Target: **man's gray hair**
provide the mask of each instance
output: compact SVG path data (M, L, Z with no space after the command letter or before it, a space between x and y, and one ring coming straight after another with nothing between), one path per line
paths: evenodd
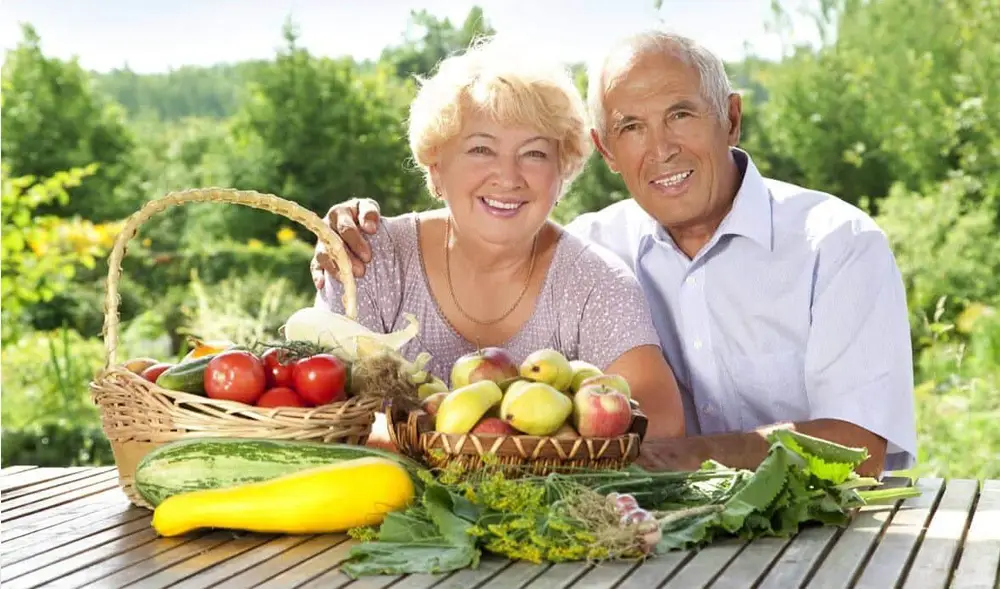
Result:
M706 48L688 37L660 30L651 30L628 37L617 43L599 60L589 67L587 101L592 123L603 141L606 136L604 109L605 96L614 87L614 81L608 80L606 69L612 57L621 55L627 59L617 67L627 69L638 58L654 53L663 53L674 57L696 69L699 75L701 92L721 121L726 122L728 115L728 98L734 90L726 73L723 61Z

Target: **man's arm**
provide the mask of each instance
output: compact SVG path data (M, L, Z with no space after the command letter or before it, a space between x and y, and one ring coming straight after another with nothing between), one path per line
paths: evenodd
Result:
M705 460L712 459L732 468L755 469L765 457L770 446L766 438L767 434L774 429L787 428L815 437L829 440L846 446L867 448L870 457L857 469L858 473L867 476L878 476L883 469L887 444L885 439L849 422L833 419L819 419L800 423L780 423L750 432L698 436L676 439L647 439L643 442L638 464L654 470L697 470Z

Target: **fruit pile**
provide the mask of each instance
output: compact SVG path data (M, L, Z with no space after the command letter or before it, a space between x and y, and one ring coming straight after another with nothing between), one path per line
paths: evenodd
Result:
M137 358L126 363L125 367L163 388L204 396L211 399L233 401L260 407L312 407L346 400L349 393L347 385L347 363L335 355L323 352L313 353L277 346L267 346L259 353L226 341L205 342L195 339L193 349L177 363L157 361L151 358Z
M504 348L488 347L461 357L454 365L450 376L451 390L444 389L443 385L428 385L420 389L421 408L435 419L435 431L447 434L468 434L526 435L563 438L611 438L626 434L632 426L633 408L639 404L632 399L628 383L621 375L603 374L596 366L580 360L571 361L558 351L551 349L536 350L519 365Z

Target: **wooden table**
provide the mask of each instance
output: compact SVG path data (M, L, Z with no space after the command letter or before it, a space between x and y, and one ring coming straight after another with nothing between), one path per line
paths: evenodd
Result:
M748 543L732 540L721 541L699 552L676 552L636 565L631 563L534 565L485 556L480 567L445 575L366 577L353 582L336 568L347 555L352 542L343 535L275 536L212 531L179 538L158 538L150 525L150 511L132 506L118 487L114 468L43 468L15 466L0 470L0 582L5 589L47 586L72 587L264 587L381 588L405 589L542 588L760 587L764 588L903 587L996 588L1000 562L1000 481L921 479L916 482L923 494L894 506L863 508L848 528L808 527L791 539L767 538Z

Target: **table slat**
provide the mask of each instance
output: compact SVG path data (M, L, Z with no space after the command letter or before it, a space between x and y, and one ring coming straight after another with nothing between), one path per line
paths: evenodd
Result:
M775 560L789 544L791 538L769 537L761 537L755 539L731 561L722 573L712 584L713 589L741 588L753 583L764 575Z
M256 587L260 589L277 589L294 586L298 587L300 583L313 582L319 579L330 579L321 581L321 585L330 588L339 587L347 584L352 580L336 568L348 558L353 543L344 535L341 542L302 561L293 567L287 568Z
M974 480L947 480L944 494L925 532L912 566L907 573L905 589L946 589L952 571L955 558L968 524L971 509L978 492L978 482Z
M707 586L709 582L721 573L729 564L747 545L745 541L735 538L719 539L711 544L697 551L693 557L684 563L677 574L671 578L664 587L670 588L687 589Z
M638 567L619 585L617 589L647 589L651 587L658 587L666 581L690 559L694 556L694 551L682 551L678 550L655 556Z
M931 519L936 505L944 488L943 479L934 478L917 480L917 485L922 491L923 495L905 500L893 516L885 530L869 561L865 566L855 586L858 589L883 589L894 586L903 579L912 554L917 546L921 531Z
M0 479L0 501L16 496L16 492L26 487L54 479L62 478L79 472L92 473L93 468L89 467L44 467L27 470L15 476L5 476Z
M994 589L999 586L998 579L1000 575L1000 480L988 480L983 483L952 584L952 589Z
M124 511L107 512L106 517L94 516L75 519L40 533L26 536L10 541L5 540L0 546L2 553L0 557L0 566L6 567L14 563L37 555L40 550L51 550L63 546L81 538L97 534L124 525L141 518L149 522L148 511L139 509L132 509Z
M572 586L575 581L589 572L591 566L585 563L555 563L538 577L533 580L525 586L525 589L566 589Z
M808 577L810 573L824 557L828 549L836 540L842 529L832 526L810 526L802 529L791 541L790 545L784 550L760 585L760 589L784 589L790 587L799 587Z
M91 469L70 470L70 471L43 477L39 480L27 485L19 485L13 489L3 492L1 505L3 509L12 505L11 500L22 497L34 495L40 495L45 491L50 491L80 480L99 476L107 473ZM37 471L28 471L32 473Z
M242 589L246 587L255 586L316 555L343 543L347 539L346 535L315 535L308 538L304 541L296 544L268 559L247 567L242 571L215 585L215 587L224 588Z
M62 505L55 509L44 510L17 519L11 522L3 521L0 525L2 538L4 542L38 532L69 521L83 517L88 517L97 511L112 508L124 510L130 506L129 500L117 489L108 489L97 493L81 497Z
M100 476L70 484L60 492L42 499L27 497L15 499L14 502L21 502L23 498L24 503L12 508L7 506L3 507L3 519L5 523L29 515L34 514L98 493L118 488L116 477L104 478Z
M13 466L3 467L0 471L0 475L6 480L7 477L12 477L17 474L29 470L34 469L39 467L32 465L11 465Z
M172 589L200 589L205 587L214 586L256 565L276 557L293 547L311 539L316 536L279 535L259 545L201 572L197 575L183 580L172 587Z
M572 589L609 589L613 587L627 576L638 566L638 562L624 561L611 561L596 564L588 571L577 579L571 586Z
M512 563L508 559L500 558L490 554L484 554L480 560L478 568L474 569L467 568L456 571L433 588L435 589L468 589L479 586L500 573ZM322 589L318 585L309 589Z
M862 568L866 559L901 503L899 500L892 504L874 505L861 508L851 521L847 529L840 534L827 556L823 559L808 585L809 589L837 589L849 587L851 582ZM937 487L932 486L929 490L932 494L936 492ZM924 494L929 491L925 487Z
M141 579L141 587L145 589L172 586L176 583L203 575L215 565L244 553L268 541L270 536L254 534L236 534L230 531L226 532L219 530L218 536L224 540L216 543L214 537L207 542L197 538L185 543L189 548L188 552L192 555L188 558L172 558L172 564L161 568Z

